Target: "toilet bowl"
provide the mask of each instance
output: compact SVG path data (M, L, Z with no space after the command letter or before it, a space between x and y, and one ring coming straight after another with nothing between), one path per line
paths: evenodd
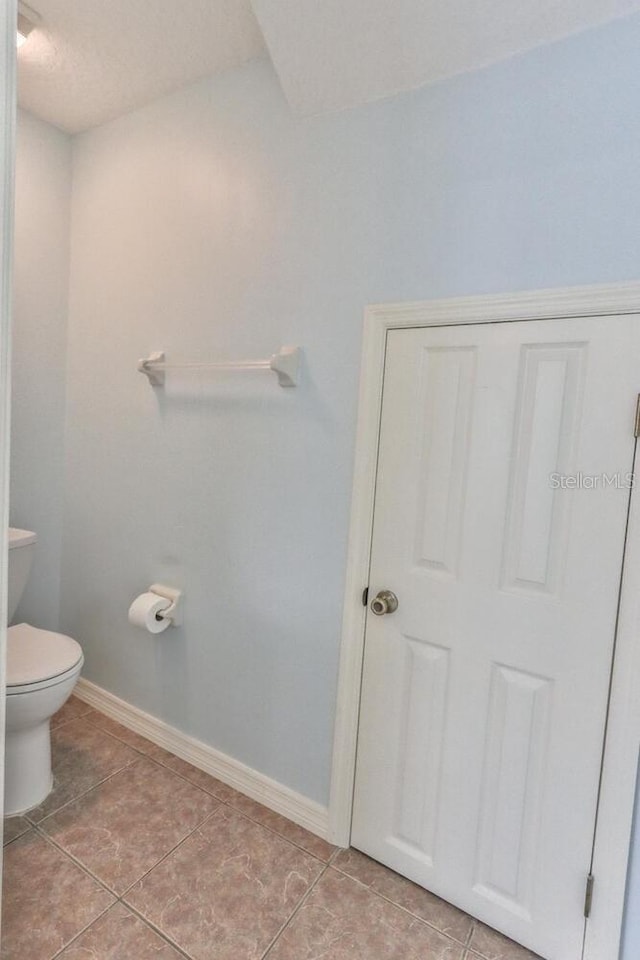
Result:
M46 798L52 787L50 735L50 719L68 699L78 679L84 660L80 645L72 638L24 624L9 627L7 637L6 736L5 747L5 815L9 816L24 812L38 805Z
M5 815L10 816L25 812L37 806L46 798L52 787L50 732L50 719L68 699L79 676L84 660L81 646L72 638L23 623L9 627L7 634L6 727L5 756ZM9 613L12 617L30 571L31 557L25 551L32 552L36 537L29 531L9 529Z

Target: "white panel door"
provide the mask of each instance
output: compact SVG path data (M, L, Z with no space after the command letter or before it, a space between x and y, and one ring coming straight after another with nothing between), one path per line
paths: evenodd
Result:
M585 885L590 866L634 448L634 414L640 383L640 318L634 316L502 323L391 331L388 335L370 579L370 599L383 588L397 593L397 612L367 618L352 844L550 960L580 960L583 939Z

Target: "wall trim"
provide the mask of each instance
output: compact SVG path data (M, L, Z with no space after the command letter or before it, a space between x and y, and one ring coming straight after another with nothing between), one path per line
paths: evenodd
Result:
M207 773L324 839L328 836L328 809L201 741L190 736L150 714L132 705L81 676L74 691L78 698L134 732L139 734Z
M361 600L362 589L368 584L387 331L392 329L452 325L640 314L640 282L577 287L420 302L371 305L365 309L356 440L356 446L333 753L328 840L340 846L349 846L350 841L366 616ZM632 495L608 722L606 748L592 868L598 879L592 914L586 926L583 960L618 960L640 739L640 632L640 495ZM640 390L640 357L637 382Z

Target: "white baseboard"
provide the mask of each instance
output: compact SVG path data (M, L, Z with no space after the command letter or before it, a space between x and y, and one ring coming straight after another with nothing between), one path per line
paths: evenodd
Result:
M84 678L80 678L73 692L79 699L130 729L237 790L326 840L328 833L328 812L327 808L249 767L237 760L182 732L161 720L137 708Z

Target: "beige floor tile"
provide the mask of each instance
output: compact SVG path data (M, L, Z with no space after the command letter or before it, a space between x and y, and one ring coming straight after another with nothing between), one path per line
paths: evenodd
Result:
M277 814L202 770L161 748L103 714L94 711L91 719L93 724L137 750L168 767L175 772L218 799L230 804L250 818L259 822L300 846L320 859L328 860L336 848L285 818Z
M278 939L268 955L268 960L388 960L462 960L464 948L398 907L381 898L359 883L329 867L306 901Z
M212 776L189 763L171 754L167 754L166 758L160 760L175 772L219 799L228 802L233 802L237 798L243 796L234 789Z
M334 861L333 866L366 885L376 892L430 923L439 930L466 944L474 922L471 918L450 904L372 859L355 850L351 849L340 852Z
M94 711L91 721L94 726L123 742L134 749L157 760L170 759L173 755L157 746L151 741L98 711Z
M26 818L19 816L14 817L8 817L4 819L3 828L3 842L5 845L23 834L32 827L30 823Z
M237 792L234 797L228 801L233 807L239 810L251 819L270 829L324 861L328 861L337 848L288 819L278 814L259 803Z
M59 960L181 960L182 956L142 921L121 904L117 904L98 920L70 946L60 954Z
M126 900L163 931L195 960L258 960L323 868L319 861L230 808L222 806L188 839L127 894Z
M486 960L542 960L537 955L485 925L477 922L474 929L469 945L470 949Z
M30 820L37 822L107 777L139 759L139 754L80 718L61 725L52 730L52 762L54 778L54 788L42 805L27 814Z
M169 770L141 756L138 762L117 774L42 823L42 829L64 849L119 895L141 877L218 807L218 800L178 777Z
M7 960L49 960L107 908L115 899L36 832L32 831L5 847L4 862L1 959Z
M100 729L164 765L218 799L231 804L251 818L261 823L305 849L320 859L328 860L336 848L290 821L259 804L209 774L167 751L101 713L94 711L90 721Z
M51 718L51 728L56 727L63 723L83 717L89 719L94 713L93 709L88 705L75 696L72 695L58 712Z

